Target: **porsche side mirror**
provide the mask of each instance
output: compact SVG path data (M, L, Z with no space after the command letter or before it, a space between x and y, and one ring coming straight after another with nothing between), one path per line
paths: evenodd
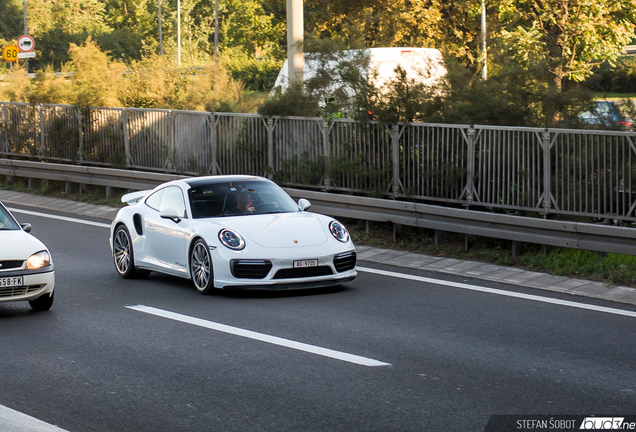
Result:
M22 228L25 232L30 233L32 229L32 225L29 223L22 223L20 224Z
M167 208L163 210L162 210L160 214L160 217L164 219L169 219L175 222L175 223L179 223L181 220L181 218L178 214L177 210L176 210L172 208Z
M298 203L299 207L302 210L300 211L305 211L311 207L311 204L307 199L301 198Z

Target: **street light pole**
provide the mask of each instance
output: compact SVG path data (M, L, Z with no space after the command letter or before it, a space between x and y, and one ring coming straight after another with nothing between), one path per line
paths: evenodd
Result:
M486 35L486 13L485 0L481 0L482 13L481 16L481 49L483 58L482 75L482 80L487 80L487 58Z
M159 51L161 57L162 55L162 35L161 16L161 0L158 0L158 21L159 41Z
M218 0L215 0L215 21L214 42L214 58L215 62L218 62Z
M181 30L180 9L180 0L177 0L177 19L178 23L177 34L177 42L178 46L177 55L177 61L179 67L181 64Z

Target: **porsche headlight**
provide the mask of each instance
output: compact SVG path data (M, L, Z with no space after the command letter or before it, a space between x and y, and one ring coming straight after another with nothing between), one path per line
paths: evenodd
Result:
M51 264L51 259L49 253L46 251L41 251L34 254L29 257L26 262L26 270L36 270Z
M229 229L222 229L218 235L220 240L222 244L230 249L235 250L241 250L245 248L245 242L243 238L237 233Z
M349 234L346 228L342 224L337 221L332 221L329 225L330 232L336 239L344 243L346 243L349 239Z

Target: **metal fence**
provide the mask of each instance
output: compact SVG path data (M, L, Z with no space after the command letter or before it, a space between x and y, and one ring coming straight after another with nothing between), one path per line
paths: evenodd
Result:
M430 203L447 204L498 211L519 211L545 215L556 214L636 222L636 134L627 132L411 123L395 125L339 119L265 116L258 115L127 108L78 108L73 106L14 103L0 103L0 156L196 175L205 174L246 174L267 176L286 186Z

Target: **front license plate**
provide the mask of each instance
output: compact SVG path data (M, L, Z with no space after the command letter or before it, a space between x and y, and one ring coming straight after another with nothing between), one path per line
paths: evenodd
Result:
M316 259L310 259L308 260L297 260L293 262L293 267L295 268L316 267L318 266L318 260Z
M8 277L0 278L0 288L9 287L16 287L23 286L23 277L21 276L15 276L13 277Z

